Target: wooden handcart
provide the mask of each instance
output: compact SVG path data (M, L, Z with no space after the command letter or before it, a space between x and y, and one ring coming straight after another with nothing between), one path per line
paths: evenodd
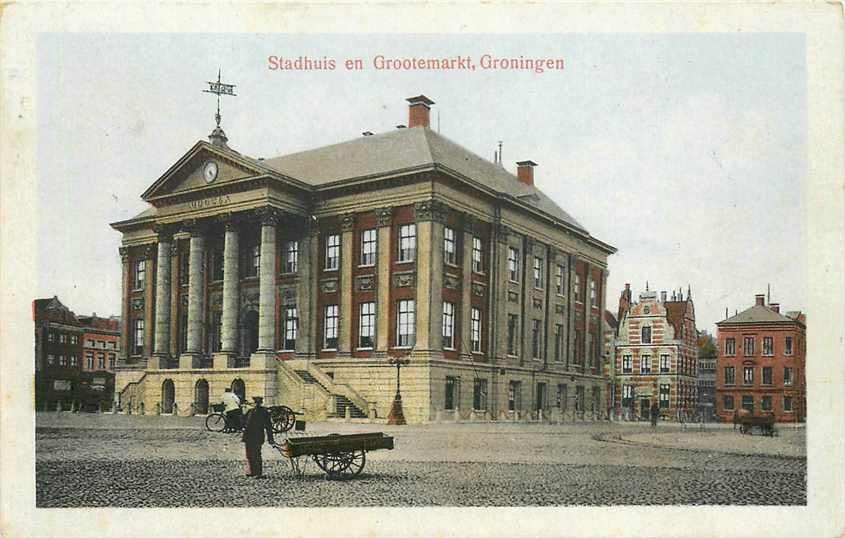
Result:
M289 459L293 471L300 478L303 474L308 460L312 459L323 472L330 478L349 478L359 475L362 471L366 463L366 451L394 448L393 437L379 433L350 434L346 435L333 434L325 436L305 437L290 437L277 447L281 454Z
M772 414L766 414L762 415L741 415L736 418L736 423L739 425L740 433L752 435L755 428L763 435L773 436L777 434L775 426L775 416Z

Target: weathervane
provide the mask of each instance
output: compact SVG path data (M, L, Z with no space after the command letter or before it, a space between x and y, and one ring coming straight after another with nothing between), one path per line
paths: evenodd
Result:
M218 73L218 80L215 82L211 81L207 81L209 88L202 91L206 93L212 93L217 95L217 110L215 117L217 127L220 127L221 118L220 111L220 96L223 95L237 96L234 92L235 85L231 84L226 84L221 82L221 71L219 68Z

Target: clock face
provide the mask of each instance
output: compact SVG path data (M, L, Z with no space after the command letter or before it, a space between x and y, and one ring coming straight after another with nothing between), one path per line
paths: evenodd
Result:
M218 164L214 161L208 161L204 166L203 171L204 177L206 181L210 183L215 180L218 174Z

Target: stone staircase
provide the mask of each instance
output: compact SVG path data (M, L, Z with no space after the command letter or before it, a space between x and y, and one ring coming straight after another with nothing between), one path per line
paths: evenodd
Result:
M367 414L351 400L345 396L337 393L314 377L309 370L293 369L297 376L306 384L316 385L329 395L334 399L334 417L344 418L348 407L351 418L367 418Z

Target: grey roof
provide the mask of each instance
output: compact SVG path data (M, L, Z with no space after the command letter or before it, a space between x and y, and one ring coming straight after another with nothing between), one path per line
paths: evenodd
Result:
M514 175L503 168L477 155L426 127L413 127L370 136L363 136L354 140L255 162L314 186L320 186L342 181L383 175L415 168L428 168L437 165L453 170L498 192L510 195L530 205L579 229L586 231L576 220L536 187L523 184Z
M740 323L763 322L791 322L796 321L762 305L755 305L735 315L716 324L718 325L724 323Z

